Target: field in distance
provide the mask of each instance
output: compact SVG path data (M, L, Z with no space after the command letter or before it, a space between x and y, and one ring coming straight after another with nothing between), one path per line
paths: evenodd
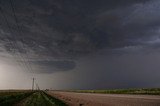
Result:
M109 94L137 94L152 95L160 95L160 88L143 88L139 89L120 89L106 90L67 90L70 92L85 93L94 93Z

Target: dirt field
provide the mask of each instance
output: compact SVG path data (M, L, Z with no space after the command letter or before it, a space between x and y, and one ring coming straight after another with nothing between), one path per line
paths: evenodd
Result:
M83 93L64 92L53 91L49 91L48 93L53 96L59 99L64 101L65 102L70 106L160 106L160 96L148 95L132 95L116 94L99 94Z

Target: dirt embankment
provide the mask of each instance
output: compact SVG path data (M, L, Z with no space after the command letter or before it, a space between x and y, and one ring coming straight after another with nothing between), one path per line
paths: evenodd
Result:
M64 92L52 91L50 91L47 93L65 102L70 106L160 106L160 96L144 95L134 95L112 94L99 94L83 93Z

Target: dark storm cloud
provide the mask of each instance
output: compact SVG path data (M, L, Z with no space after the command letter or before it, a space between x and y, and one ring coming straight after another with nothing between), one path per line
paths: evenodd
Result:
M27 0L14 0L14 5L20 28L20 32L16 25L13 13L8 0L2 0L1 6L6 16L11 27L11 30L9 30L7 25L3 16L1 14L0 20L1 24L0 25L1 32L0 36L1 40L0 40L4 47L8 52L19 52L23 54L23 55L28 54L30 59L38 62L35 62L40 65L42 64L47 67L52 67L56 68L60 70L69 70L75 68L75 62L70 62L69 60L76 61L81 58L98 52L104 49L105 50L110 53L116 52L117 54L121 54L126 53L127 49L129 51L144 48L150 48L159 47L158 43L156 43L160 41L154 39L159 38L160 14L157 12L160 10L159 6L160 2L157 0L91 0ZM12 41L11 43L18 45L17 50L11 49L15 47L9 44L10 42L6 39L10 39ZM68 59L68 62L53 61L54 58L64 60ZM50 63L43 59L45 58L50 59ZM41 62L36 59L41 58Z
M58 71L66 71L71 70L75 68L75 62L73 61L63 61L57 60L59 61L35 61L29 62L35 65L35 68L37 66L39 74L40 73L50 73Z

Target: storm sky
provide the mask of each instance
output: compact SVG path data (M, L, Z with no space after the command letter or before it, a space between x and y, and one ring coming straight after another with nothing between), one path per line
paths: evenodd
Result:
M31 88L32 77L36 77L36 81L41 89L51 88L54 89L100 89L123 88L145 88L160 87L159 79L160 81L160 0L0 0L0 89L8 89Z

